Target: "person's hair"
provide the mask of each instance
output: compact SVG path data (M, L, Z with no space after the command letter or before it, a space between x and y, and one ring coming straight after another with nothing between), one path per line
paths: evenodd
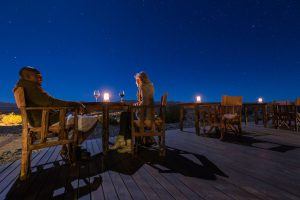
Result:
M21 68L19 72L19 74L20 78L25 79L27 79L29 75L29 73L41 74L39 70L38 70L33 67L29 66L24 66L26 67Z
M142 71L138 73L133 77L137 78L141 78L139 79L141 80L143 84L151 83L150 79L149 79L147 74L145 73L147 72Z

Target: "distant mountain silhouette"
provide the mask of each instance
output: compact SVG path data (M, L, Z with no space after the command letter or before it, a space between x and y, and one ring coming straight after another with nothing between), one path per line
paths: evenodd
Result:
M18 113L19 111L15 103L12 103L0 102L0 113L8 113L13 112Z

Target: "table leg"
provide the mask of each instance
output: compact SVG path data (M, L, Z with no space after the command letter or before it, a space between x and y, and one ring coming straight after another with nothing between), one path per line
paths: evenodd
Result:
M268 121L268 120L267 105L263 106L263 120L264 126L266 129Z
M106 155L108 150L109 133L109 111L108 106L104 106L103 109L103 127L102 142L103 154Z
M184 108L182 105L180 108L180 130L183 131L183 127L184 115Z
M196 134L199 135L200 135L199 119L199 110L197 106L195 108L195 126Z
M258 108L256 105L254 108L254 115L255 125L258 125Z
M246 105L244 109L245 121L245 125L248 125L248 108Z

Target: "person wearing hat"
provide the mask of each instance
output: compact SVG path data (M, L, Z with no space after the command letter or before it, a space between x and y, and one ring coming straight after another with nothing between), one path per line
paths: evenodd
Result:
M137 102L133 105L140 106L149 106L154 105L154 88L153 84L148 77L148 76L144 71L137 73L134 77L136 82L137 88ZM116 139L115 144L109 149L118 149L119 154L120 153L127 153L131 151L131 119L130 112L123 112L121 113L120 122L120 132ZM150 109L147 109L144 118L145 120L150 119L151 119L151 113ZM154 142L154 138L149 140L148 139L148 144L153 144ZM139 119L141 118L140 113L136 113L136 118Z
M19 72L19 79L14 89L14 90L21 86L24 90L26 105L29 107L78 107L83 111L85 108L81 103L69 101L65 101L55 98L51 96L43 90L42 85L42 76L40 72L36 69L32 67L28 66L22 68ZM32 127L41 127L42 111L40 110L31 110L27 111L29 123ZM59 123L59 112L54 110L49 112L49 124L50 126L56 123ZM61 151L61 155L67 157L67 150L65 144Z

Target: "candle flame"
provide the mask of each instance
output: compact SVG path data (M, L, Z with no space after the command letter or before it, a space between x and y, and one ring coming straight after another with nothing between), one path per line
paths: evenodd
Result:
M197 103L201 103L202 99L201 100L201 96L196 96L196 101Z
M103 94L103 101L105 102L109 102L110 98L110 94L106 92Z

